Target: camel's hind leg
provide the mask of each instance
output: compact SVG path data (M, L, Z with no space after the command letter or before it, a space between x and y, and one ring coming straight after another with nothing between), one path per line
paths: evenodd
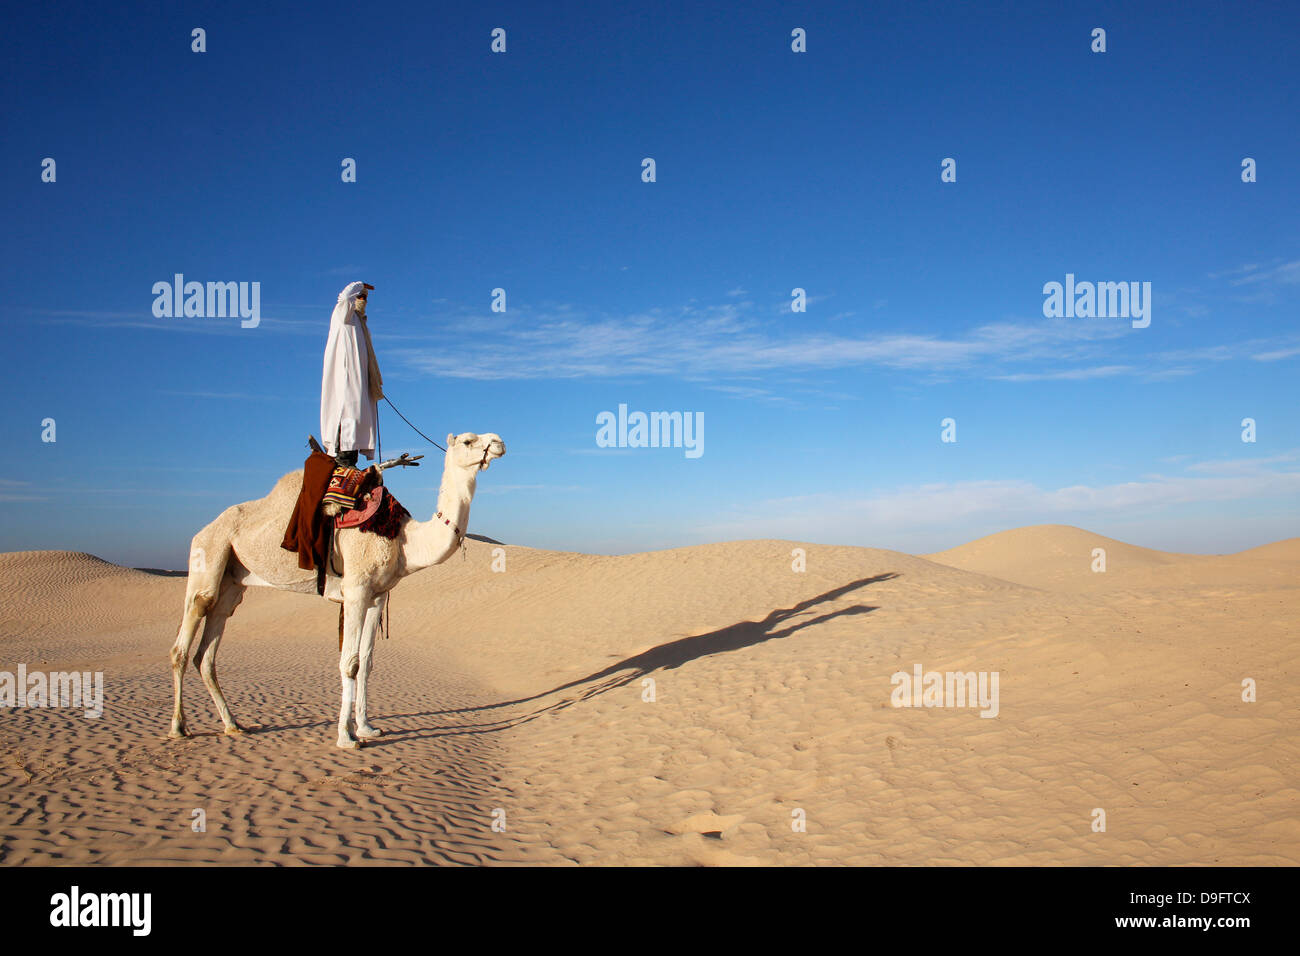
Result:
M190 651L198 634L200 625L218 598L230 547L206 549L201 545L201 536L195 538L192 546L183 617L176 639L170 653L174 687L174 707L169 737L177 738L190 736L183 710L183 679Z
M242 600L246 587L227 576L223 579L219 596L207 613L203 636L195 656L195 663L211 695L217 710L224 724L226 734L240 734L244 731L235 721L224 698L217 679L215 661L226 623L231 615Z
M183 679L191 646L197 634L204 615L204 608L196 602L187 601L186 609L179 632L170 654L173 674L174 692L174 707L169 737L178 738L190 736L183 710L182 698L183 690Z

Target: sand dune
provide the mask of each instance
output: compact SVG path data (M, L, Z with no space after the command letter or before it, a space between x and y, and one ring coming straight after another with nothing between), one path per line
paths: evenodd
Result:
M927 557L934 562L1037 588L1058 591L1085 591L1190 587L1195 589L1214 580L1221 584L1256 586L1278 583L1295 572L1289 565L1300 558L1300 539L1285 540L1234 555L1193 555L1164 552L1135 546L1069 525L1041 525L1003 531ZM1104 552L1104 571L1094 569L1099 566L1097 550ZM1274 564L1275 568L1261 567L1258 561Z
M470 541L465 555L407 579L393 592L390 640L379 641L370 712L388 734L357 753L332 746L338 702L335 606L314 597L253 589L230 623L218 668L234 713L257 732L228 740L196 675L186 677L193 740L166 741L171 689L166 655L178 621L185 580L124 569L78 553L30 552L0 555L11 596L0 610L0 669L81 667L105 671L106 709L99 721L51 709L0 710L0 862L483 863L822 864L1300 864L1297 721L1289 690L1297 675L1297 539L1221 558L1154 552L1062 525L1012 530L925 558L890 551L778 541L743 541L608 558ZM891 675L922 670L998 672L1000 706L994 719L968 707L893 707ZM1259 702L1241 701L1242 679L1258 681ZM1107 549L1107 572L1091 571L1093 547ZM1106 811L1106 832L1093 832L1094 808ZM191 829L194 809L206 812L206 833ZM794 548L806 553L806 571L793 570Z
M1114 583L1136 573L1150 572L1154 569L1198 563L1198 556L1173 554L1134 546L1072 526L1060 525L1039 525L1003 531L927 557L935 562L1032 586L1055 590L1073 590ZM1092 570L1095 548L1104 550L1108 576Z
M1240 552L1233 557L1244 559L1274 561L1285 563L1291 563L1300 562L1300 538L1292 538Z

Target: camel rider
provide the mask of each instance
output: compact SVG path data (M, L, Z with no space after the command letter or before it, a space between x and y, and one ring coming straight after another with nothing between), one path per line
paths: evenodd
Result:
M321 419L322 439L326 452L334 457L339 465L355 467L360 453L373 460L376 452L378 432L377 401L383 397L382 380L374 353L366 317L367 293L375 287L362 282L353 282L343 289L333 310L324 357L321 399Z

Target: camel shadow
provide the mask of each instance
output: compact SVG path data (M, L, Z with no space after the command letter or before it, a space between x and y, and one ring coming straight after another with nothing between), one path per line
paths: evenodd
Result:
M692 661L750 647L776 639L783 639L805 628L837 618L871 613L880 606L856 604L795 622L793 618L863 587L898 577L898 573L886 573L856 580L786 608L773 609L762 621L743 621L703 634L678 639L624 659L592 673L530 696L476 707L387 715L391 718L415 718L477 713L537 702L553 695L580 688L581 692L552 703L524 715L481 722L423 729L390 731L383 737L367 741L366 748L431 737L489 733L511 728L627 685L655 671L676 669Z

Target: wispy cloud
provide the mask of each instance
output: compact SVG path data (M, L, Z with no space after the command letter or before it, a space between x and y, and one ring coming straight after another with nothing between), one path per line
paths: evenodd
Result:
M835 328L813 328L756 315L750 302L729 302L676 309L653 309L630 315L587 314L570 304L539 309L513 307L509 316L466 311L445 315L425 336L438 346L385 348L385 359L437 377L490 380L612 378L666 376L714 383L708 387L745 399L783 401L780 391L718 378L743 379L776 371L793 374L866 367L919 372L923 384L946 381L955 375L974 375L1007 382L1080 381L1124 375L1153 381L1190 375L1203 364L1251 358L1267 362L1297 354L1293 338L1261 339L1152 353L1139 350L1140 361L1113 361L1118 348L1132 353L1142 334L1123 321L1048 319L991 322L954 334L924 334L897 330L854 335Z
M1083 380L1108 377L1131 372L1135 370L1130 366L1122 365L1115 365L1037 373L1021 373L1009 375L999 375L991 377L999 380L1016 382L1055 380Z
M1253 265L1244 270L1245 274L1241 274L1229 280L1232 285L1236 286L1248 284L1268 283L1293 284L1300 283L1300 260L1288 261L1262 268Z
M1178 350L1167 350L1154 354L1153 359L1160 363L1208 363L1247 359L1259 361L1274 361L1291 357L1300 353L1300 340L1295 336L1283 336L1276 339L1257 339Z
M803 404L787 396L777 394L769 389L754 386L738 385L704 385L705 389L718 392L738 399L767 402L775 404L798 406Z
M1289 464L1300 460L1300 451L1293 450L1278 455L1267 457L1219 460L1200 462L1187 466L1188 471L1198 473L1221 474L1244 474L1257 473L1263 470L1264 466L1284 463Z
M832 541L854 536L867 541L886 536L908 536L919 530L942 530L978 524L1001 528L1037 523L1067 523L1091 516L1127 516L1166 507L1245 499L1291 498L1300 495L1300 470L1269 470L1265 464L1296 460L1291 455L1238 463L1205 463L1188 467L1189 475L1149 475L1140 480L1099 486L1075 485L1053 489L1017 479L935 483L902 487L865 497L814 495L758 503L738 509L731 517L704 523L697 529L702 540L725 540L757 536Z
M502 494L509 494L533 491L560 492L587 492L591 490L588 486L574 485L522 484L515 485L495 485L491 486L485 485L478 488L477 494L483 495Z
M160 390L159 394L222 400L282 401L295 400L299 399L285 396L266 394L255 394L236 392L179 391L167 390Z
M1230 277L1239 277L1254 272L1260 268L1259 264L1255 263L1241 265L1231 269L1223 270L1218 272L1208 273L1208 278L1215 280Z
M323 326L321 321L290 319L264 315L260 317L259 324L253 328L242 328L240 317L214 318L155 318L147 306L136 311L89 310L31 310L27 312L40 324L56 325L62 324L105 329L137 329L163 333L181 332L194 334L249 335L272 333L322 335L322 327L328 328L328 312Z
M1275 361L1300 355L1300 347L1292 347L1282 349L1253 354L1251 358L1258 361Z
M796 324L779 325L749 316L745 304L726 304L671 310L656 309L628 316L586 316L572 307L546 311L514 310L511 317L452 317L443 326L439 347L389 350L393 359L417 370L442 377L482 379L588 378L668 375L686 378L755 374L776 370L811 371L864 366L926 371L948 370L991 371L1002 364L1040 360L1077 361L1096 354L1103 343L1131 334L1127 324L1046 319L1026 324L992 322L955 336L898 332L857 335L815 330L800 331Z
M5 479L0 479L0 502L46 501L50 499L46 496L36 495L27 493L31 488L31 483L25 481Z

